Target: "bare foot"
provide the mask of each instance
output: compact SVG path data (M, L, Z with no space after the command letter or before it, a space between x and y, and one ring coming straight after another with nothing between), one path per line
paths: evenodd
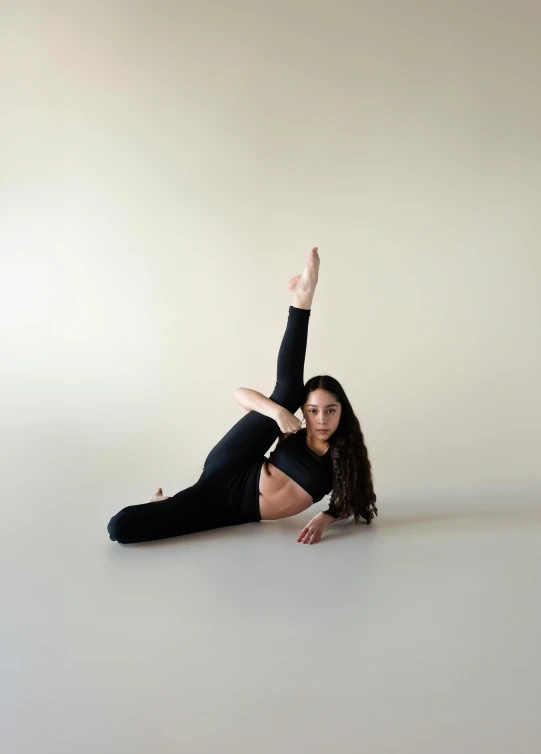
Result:
M156 492L155 494L151 496L147 502L155 502L167 499L171 496L165 496L164 497L162 488L160 486Z
M320 261L317 246L311 249L308 255L306 266L302 274L297 275L290 279L287 284L289 290L295 297L312 299L317 284Z

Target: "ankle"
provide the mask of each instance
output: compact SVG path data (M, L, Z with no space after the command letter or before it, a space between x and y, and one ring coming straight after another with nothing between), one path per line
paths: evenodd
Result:
M293 306L296 308L310 310L312 307L312 297L304 296L293 296Z

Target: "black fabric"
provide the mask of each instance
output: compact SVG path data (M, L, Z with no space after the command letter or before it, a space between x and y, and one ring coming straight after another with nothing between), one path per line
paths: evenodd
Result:
M108 525L108 531L111 539L122 544L128 544L161 539L244 523L260 521L259 500L259 476L261 468L261 462L252 463L222 479L219 475L210 475L200 478L197 483L177 493L164 501L147 503L126 507L113 516Z
M324 455L317 455L306 443L307 433L305 427L298 432L290 435L278 444L276 448L269 456L269 461L297 483L313 497L313 503L319 502L326 494L331 493L333 480L332 467L332 462L329 449Z
M200 479L193 485L162 501L125 507L109 520L108 529L110 538L123 544L161 539L216 528L261 520L259 508L259 478L266 453L281 434L277 421L251 410L235 424L210 452L205 461ZM277 367L277 381L270 399L294 413L300 408L304 395L304 367L310 311L290 306L287 324L278 354Z

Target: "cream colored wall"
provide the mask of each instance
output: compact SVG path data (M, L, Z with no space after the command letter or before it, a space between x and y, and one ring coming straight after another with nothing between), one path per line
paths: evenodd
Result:
M240 384L270 394L274 386L276 358L290 303L285 281L301 271L309 247L319 245L322 265L310 326L305 378L324 371L342 381L365 431L382 516L387 502L405 503L419 497L454 495L458 504L475 494L540 488L539 442L541 363L539 346L540 190L539 6L532 3L395 3L117 3L13 4L2 9L1 225L3 337L2 398L4 511L25 519L31 535L45 532L59 496L73 498L74 521L65 521L65 534L76 538L79 527L102 527L120 507L146 500L159 485L170 495L197 480L206 453L243 413L231 393Z

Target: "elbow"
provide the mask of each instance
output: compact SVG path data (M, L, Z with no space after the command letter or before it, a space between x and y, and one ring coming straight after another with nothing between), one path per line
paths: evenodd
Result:
M243 398L245 389L241 387L233 389L233 396L237 403L248 412L249 410L245 404L245 400Z

